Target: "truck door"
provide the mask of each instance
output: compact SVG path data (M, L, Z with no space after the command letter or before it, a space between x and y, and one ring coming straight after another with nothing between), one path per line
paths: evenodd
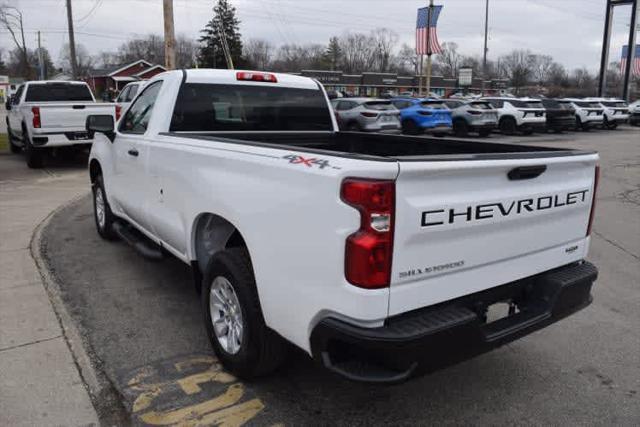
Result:
M150 194L149 188L150 182L148 175L149 147L152 143L147 133L147 129L162 82L158 81L147 87L128 110L120 122L116 139L114 143L115 162L114 173L113 198L122 212L133 222L149 231L149 225L147 210Z

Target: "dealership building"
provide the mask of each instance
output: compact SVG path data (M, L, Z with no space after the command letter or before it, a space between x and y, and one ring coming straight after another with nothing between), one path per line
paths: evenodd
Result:
M404 92L410 92L419 93L419 76L402 76L395 73L383 73L365 72L358 74L345 74L339 71L303 70L297 74L316 79L323 84L327 91L338 91L356 96L376 97L386 93L397 94ZM476 92L482 90L482 79L474 78L470 87L462 88L458 83L457 79L448 79L441 76L431 76L431 92L441 96L446 96L465 90ZM507 80L487 80L485 84L485 91L489 94L496 94L507 87ZM423 77L423 85L425 80Z

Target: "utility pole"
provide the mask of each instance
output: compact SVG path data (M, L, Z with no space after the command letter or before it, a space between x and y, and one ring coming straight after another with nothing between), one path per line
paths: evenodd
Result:
M44 80L45 78L43 57L41 45L41 33L39 30L37 33L38 54L38 58L39 76L38 75L39 80Z
M427 19L427 66L426 89L426 96L429 97L431 90L431 84L432 62L432 53L430 50L430 40L431 24L431 20L433 9L434 3L433 5L433 0L429 0L428 12Z
M69 47L70 59L72 71L72 75L73 79L77 79L77 62L75 45L75 41L73 23L72 11L71 0L66 0L67 14L68 23L69 41Z
M629 101L630 89L630 78L632 74L632 64L635 53L637 12L638 12L638 0L634 0L631 4L632 9L631 14L631 18L628 42L627 60L626 62L623 85L623 99Z
M176 65L175 40L174 20L173 13L173 0L163 0L164 24L164 33L165 55L165 69L170 70L175 69Z
M485 93L485 88L487 72L487 60L488 46L487 48L488 40L488 30L489 8L489 0L486 0L485 21L484 41L483 58L482 76L481 91L483 96Z

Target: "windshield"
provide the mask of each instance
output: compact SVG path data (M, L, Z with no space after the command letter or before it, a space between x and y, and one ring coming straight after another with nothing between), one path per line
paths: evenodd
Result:
M396 109L394 105L389 101L371 101L364 103L365 108L373 110L383 111L386 110L394 110Z
M322 91L315 89L302 89L252 85L230 85L187 83L181 87L175 107L170 127L170 131L278 131L301 130L333 130L330 112Z
M37 102L68 101L72 102L77 101L85 101L92 102L93 100L91 93L88 86L84 84L56 83L48 83L44 84L33 84L28 86L25 102Z
M515 107L518 108L533 108L542 109L543 107L542 103L539 101L531 101L513 100L508 101Z

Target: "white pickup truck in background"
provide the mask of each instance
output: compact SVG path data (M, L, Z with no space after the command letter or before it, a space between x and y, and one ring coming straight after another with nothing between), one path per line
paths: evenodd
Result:
M7 126L11 151L15 153L24 151L28 166L32 168L42 167L45 154L49 149L74 146L85 146L92 143L86 131L86 117L92 114L115 115L115 104L97 103L88 85L84 82L66 81L29 81L19 86L15 94L6 102L7 116Z
M589 305L597 269L586 261L598 173L598 153L464 140L339 132L323 87L312 79L293 75L224 70L181 70L159 74L148 82L116 124L112 115L90 115L86 129L95 138L89 164L97 231L104 239L122 238L146 257L160 259L168 252L191 266L201 295L206 332L219 359L233 373L245 379L269 373L282 363L288 341L298 346L331 371L356 381L395 382L472 357L542 328Z

